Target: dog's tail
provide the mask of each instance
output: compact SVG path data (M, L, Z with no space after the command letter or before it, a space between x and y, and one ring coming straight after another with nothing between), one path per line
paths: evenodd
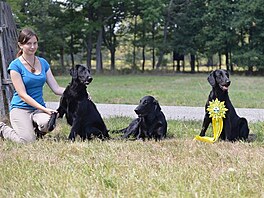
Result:
M125 129L117 130L112 130L111 133L122 134L120 133L125 133L125 132L127 128L123 128Z

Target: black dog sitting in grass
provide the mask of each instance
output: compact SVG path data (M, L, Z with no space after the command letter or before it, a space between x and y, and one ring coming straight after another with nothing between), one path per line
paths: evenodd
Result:
M209 83L212 87L212 89L209 95L208 99L206 103L205 110L209 105L209 101L215 100L217 97L220 102L224 101L225 106L228 110L226 113L226 118L224 118L223 123L223 129L220 138L223 140L233 141L238 140L248 140L249 133L249 129L247 120L238 116L233 105L232 104L228 94L228 89L231 83L228 72L225 70L219 69L221 70L216 70L211 72L207 79ZM200 136L205 136L206 131L209 125L212 121L213 120L209 117L209 113L206 111L203 122L202 129L200 133Z
M61 119L65 113L66 115L67 123L72 126L69 136L70 141L71 139L73 142L78 134L83 140L87 139L91 139L93 136L102 139L108 139L109 137L108 131L104 122L100 114L92 100L90 100L87 90L87 85L91 83L93 79L91 76L90 71L85 67L81 65L77 65L69 71L72 77L72 81L66 88L60 101L60 105L57 110Z
M128 138L131 136L136 139L141 139L145 140L145 138L149 139L153 138L157 141L158 140L164 139L166 137L167 129L167 122L164 115L158 102L154 97L150 96L145 96L140 100L140 104L136 107L135 112L138 116L138 118L134 119L129 125L129 126L119 131L120 132L124 133L122 137L123 138Z

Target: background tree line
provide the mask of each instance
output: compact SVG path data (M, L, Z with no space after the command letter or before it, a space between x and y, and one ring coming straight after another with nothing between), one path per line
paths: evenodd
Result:
M6 0L12 9L16 22L20 28L25 27L32 27L38 34L40 38L39 53L50 61L52 66L59 66L63 72L67 66L71 66L77 63L85 63L88 67L92 67L92 63L95 63L96 72L102 73L105 63L109 62L109 69L114 72L120 64L124 64L130 69L134 70L139 69L144 71L147 66L153 69L159 69L165 66L169 54L176 59L184 55L188 61L190 71L195 72L203 65L216 65L234 72L234 67L249 71L264 69L264 44L264 0L258 0L139 0L22 0ZM180 64L180 58L177 65L173 65L177 71L184 70L184 64Z

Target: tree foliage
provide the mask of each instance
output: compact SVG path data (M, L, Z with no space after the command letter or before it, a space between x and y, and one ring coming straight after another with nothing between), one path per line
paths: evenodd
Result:
M88 67L92 67L92 61L96 60L96 71L100 73L104 68L103 62L110 60L110 68L113 72L116 68L116 53L118 49L123 56L130 56L128 64L131 68L136 69L140 67L144 72L147 59L151 61L153 69L159 69L164 63L164 56L173 52L190 56L191 71L194 72L199 58L211 60L213 56L218 55L218 61L219 66L225 65L227 69L233 71L235 65L244 68L249 71L258 70L264 68L264 48L262 44L264 40L264 2L260 0L146 0L63 0L6 0L10 5L19 28L32 27L40 36L40 48L39 53L50 61L61 66L64 71L65 66L71 66L79 62L85 62ZM226 59L222 65L222 57ZM110 56L105 56L108 51Z

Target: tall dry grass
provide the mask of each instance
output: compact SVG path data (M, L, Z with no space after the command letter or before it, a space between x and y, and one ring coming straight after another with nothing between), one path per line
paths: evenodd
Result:
M73 143L67 141L69 129L64 120L60 120L55 131L48 135L43 139L31 144L18 144L7 141L0 141L0 197L260 197L264 196L263 185L264 181L263 146L263 139L260 135L254 143L238 142L234 143L226 142L218 142L214 144L210 144L194 141L193 137L199 132L201 123L192 121L181 122L177 121L169 121L168 139L159 142L151 141L127 141L121 140L115 135L111 134L114 139L106 141L95 140L87 142L77 141ZM119 128L126 125L130 118L112 118L106 120L106 126ZM259 133L263 132L263 123L250 123L250 127Z

